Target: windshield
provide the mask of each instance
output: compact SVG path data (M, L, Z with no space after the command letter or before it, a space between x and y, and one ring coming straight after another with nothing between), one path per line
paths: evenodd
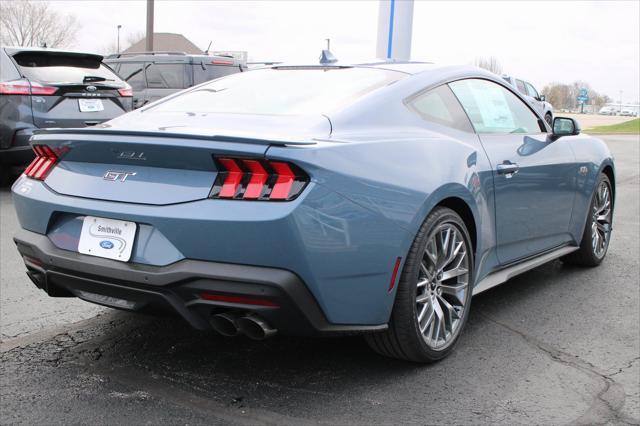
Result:
M404 77L404 73L371 68L285 68L283 69L264 69L235 74L218 79L151 107L151 110L163 112L178 112L209 113L213 112L232 113L290 115L322 113L337 109L374 90L392 83Z
M68 84L97 84L122 85L121 80L108 68L95 57L84 57L73 55L66 56L62 54L42 54L38 52L28 52L15 55L14 58L18 65L21 73L30 80L36 81L47 84L53 84L57 83Z

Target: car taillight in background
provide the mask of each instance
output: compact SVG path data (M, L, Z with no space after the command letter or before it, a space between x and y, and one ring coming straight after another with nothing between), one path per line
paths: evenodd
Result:
M131 87L127 87L118 89L119 96L126 97L131 97L133 96L133 92Z
M58 87L46 86L36 82L30 82L27 80L15 80L13 81L0 82L0 94L7 95L35 95L46 96L56 94Z
M295 199L302 191L309 181L309 176L302 170L292 163L262 159L218 157L215 159L219 173L210 194L210 198L244 200L273 201L287 201Z
M36 154L36 158L31 163L25 170L24 174L28 177L38 180L44 180L48 174L59 160L59 155L54 152L48 145L33 145L32 148Z

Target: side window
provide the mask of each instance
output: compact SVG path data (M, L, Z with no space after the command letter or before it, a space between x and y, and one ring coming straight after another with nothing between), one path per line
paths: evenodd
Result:
M451 88L467 113L477 133L514 133L523 134L540 133L545 131L536 115L531 111L527 105L511 92L502 86L487 80L473 79L455 81L449 84Z
M527 95L527 91L525 85L525 83L521 80L517 79L516 82L516 86L518 90L521 94Z
M529 96L533 97L534 98L539 99L539 95L536 89L529 83L525 83Z
M143 63L131 63L123 62L120 66L118 71L118 75L132 87L133 91L137 91L144 90L146 87L145 79L144 78Z
M148 88L182 89L185 88L185 64L161 64L151 63L147 65L146 73Z
M463 109L447 85L446 84L420 94L409 99L407 106L412 110L419 114L424 120L467 132L473 132L473 129Z

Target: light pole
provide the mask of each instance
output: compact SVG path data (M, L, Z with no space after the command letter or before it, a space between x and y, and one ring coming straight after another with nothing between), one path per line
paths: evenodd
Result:
M117 25L117 53L120 53L120 30L122 26L123 25Z

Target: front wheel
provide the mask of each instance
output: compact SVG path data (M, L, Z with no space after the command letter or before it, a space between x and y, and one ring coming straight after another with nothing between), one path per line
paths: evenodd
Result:
M371 348L385 356L417 362L432 362L442 359L452 351L467 320L471 301L474 265L473 252L467 228L458 214L449 208L437 207L427 218L421 227L413 243L405 263L399 282L395 301L388 328L385 332L367 335L366 339Z
M600 264L606 255L608 248L612 231L613 199L612 186L610 181L606 174L601 173L593 193L580 247L578 250L562 258L563 262L583 266L596 266Z
M547 113L545 116L545 120L549 125L549 126L553 127L552 119L552 115L551 113Z

